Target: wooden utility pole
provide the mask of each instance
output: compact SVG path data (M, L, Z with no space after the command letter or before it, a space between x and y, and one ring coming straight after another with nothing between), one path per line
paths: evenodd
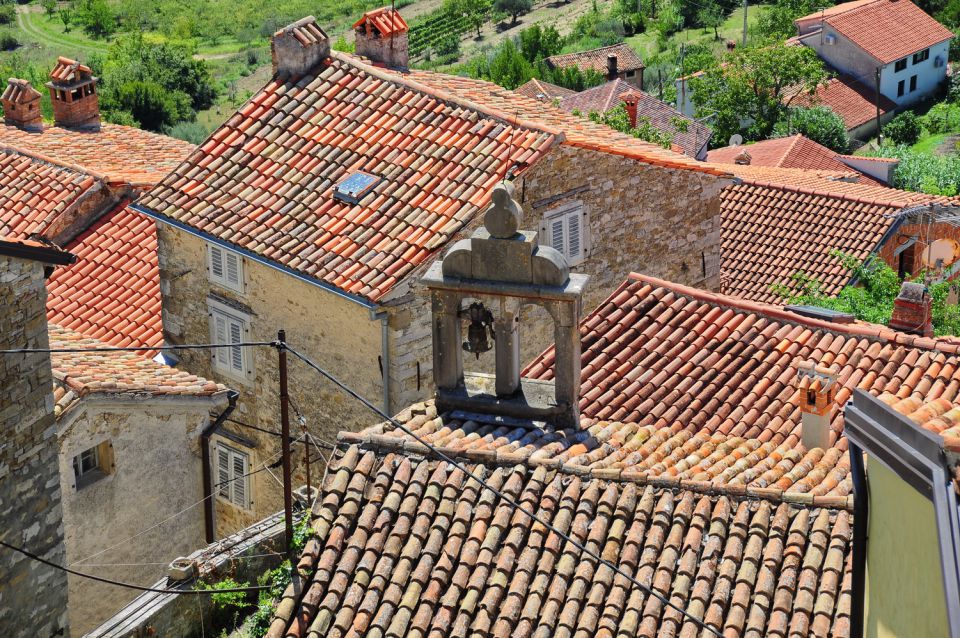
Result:
M741 46L745 48L747 43L747 36L748 20L747 16L748 12L748 0L743 0L743 23L742 44Z
M881 67L876 67L875 72L875 96L876 118L876 130L879 142L882 142L881 126L880 122L881 114L880 98L881 82Z
M289 399L287 381L287 367L285 337L285 330L280 329L277 336L278 343L280 398L281 434L282 444L282 461L285 525L287 552L290 552L293 539L292 488L290 436L289 411Z

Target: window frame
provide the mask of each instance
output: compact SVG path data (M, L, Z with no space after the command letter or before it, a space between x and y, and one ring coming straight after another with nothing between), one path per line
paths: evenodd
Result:
M905 92L905 80L901 80L898 82L897 89L897 97L901 97L904 96Z
M208 307L210 342L216 344L222 343L231 344L249 340L251 318L249 314L214 299L208 298ZM254 367L253 354L249 347L239 346L235 348L212 348L210 353L212 366L214 371L235 380L247 383L252 382L254 377ZM218 320L224 321L224 332L222 338L218 332ZM238 338L234 342L233 334ZM237 330L232 328L235 323ZM239 367L235 364L239 361Z
M245 289L244 259L241 254L219 245L207 241L207 266L208 280L212 283L226 289L244 295ZM232 281L228 276L231 259L235 262L236 274L236 281ZM219 255L220 264L219 268L220 274L216 275L216 255Z
M108 440L83 449L71 457L71 467L73 471L74 489L78 491L96 483L111 475L113 467L112 446ZM84 469L85 461L84 456L93 457L89 468Z
M910 77L910 82L909 86L910 86L909 92L912 93L916 91L917 89L918 79L918 75L914 75Z
M215 479L214 488L217 499L239 508L246 510L252 509L253 501L251 492L252 484L250 477L251 460L250 454L218 440L215 445L211 461L212 465L212 475ZM226 469L223 468L223 460L226 460Z
M556 249L567 259L567 263L572 266L582 263L588 258L590 251L589 217L586 205L582 200L572 200L555 207L545 212L540 225L540 242ZM579 246L577 251L572 250L570 244L570 224L572 218L577 218L578 224ZM564 245L558 249L555 245L553 236L556 231L555 223L561 223L562 241Z
M929 47L921 51L914 53L912 57L912 62L914 65L919 64L929 59L930 55L930 49Z
M900 59L895 62L895 73L901 72L905 70L907 66L908 61L906 57Z

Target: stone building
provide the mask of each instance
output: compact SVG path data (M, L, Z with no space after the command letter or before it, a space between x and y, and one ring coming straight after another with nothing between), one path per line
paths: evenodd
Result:
M621 43L590 50L556 55L546 58L545 62L549 68L555 69L560 68L575 67L582 71L594 71L606 77L608 81L619 79L628 83L639 89L643 89L643 79L645 66L635 51L627 43Z
M523 208L523 226L539 230L541 243L561 251L577 271L589 274L596 282L584 301L587 307L600 301L628 272L639 267L654 274L709 288L718 285L719 191L728 182L727 173L485 82L423 71L386 68L331 50L316 24L307 19L277 33L274 53L301 47L289 60L278 54L273 78L181 165L134 206L158 222L165 336L172 342L272 340L283 327L290 343L390 413L431 391L429 302L416 280L449 243L472 233L496 183L510 176ZM237 419L274 430L278 427L277 356L271 349L236 348L228 357L184 352L180 366L204 377L219 379L241 390ZM364 408L294 361L293 404L314 434L329 441L338 429L356 427L370 419ZM521 329L528 335L521 357L530 357L553 340L543 315L533 312ZM263 517L278 503L279 493L270 476L258 476L252 487L263 509L237 512L249 521ZM255 464L277 441L257 439L260 448L245 450ZM304 73L305 56L313 62Z
M50 360L48 353L0 355L0 465L0 539L61 565L65 557L64 534L61 512L61 494L57 458L57 439L54 417ZM69 264L73 258L70 254L34 241L0 238L0 349L22 348L45 349L49 347L45 314L45 279L54 266ZM67 579L64 573L6 549L0 549L0 636L20 636L28 626L30 636L69 635L67 612Z

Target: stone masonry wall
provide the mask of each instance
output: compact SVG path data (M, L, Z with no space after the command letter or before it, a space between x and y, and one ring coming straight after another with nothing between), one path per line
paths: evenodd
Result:
M273 341L279 328L285 328L288 342L377 405L381 405L381 324L363 306L279 271L244 258L245 290L241 295L209 282L205 241L164 224L158 224L164 331L171 343L207 343L211 340L207 300L212 296L250 314L248 341ZM298 415L302 415L311 434L319 440L334 441L339 430L357 430L379 421L375 415L288 353L291 433L300 437ZM241 379L214 371L209 352L203 350L181 351L179 368L223 383L241 393L232 419L275 432L280 432L279 405L278 356L274 347L250 347L247 353L253 357L252 378ZM274 476L280 477L279 467L250 476L253 508L239 508L217 497L217 537L249 525L282 508L282 491ZM222 427L233 434L235 441L226 443L249 455L252 471L279 458L280 438L228 422ZM296 485L303 483L303 445L293 445ZM311 467L315 485L324 468L319 462ZM320 454L314 448L311 460Z
M58 564L64 563L64 547L50 361L47 354L0 355L0 537ZM3 549L0 553L0 636L36 636L69 635L67 624L67 574ZM43 264L0 256L0 348L49 348L45 311L46 293Z
M925 240L934 241L938 239L948 239L956 242L957 247L960 248L960 228L944 222L927 225L922 223L905 223L879 249L878 256L896 271L899 266L899 255L894 256L894 251L911 237L919 238L912 248L913 260L907 260L906 267L907 272L913 275L920 273L924 267L924 255L928 245ZM950 279L956 278L958 274L951 274Z

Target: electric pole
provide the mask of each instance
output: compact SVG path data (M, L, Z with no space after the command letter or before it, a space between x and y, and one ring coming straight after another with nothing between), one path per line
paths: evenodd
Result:
M743 0L743 24L742 43L742 47L746 47L747 42L748 12L748 0Z
M279 372L281 433L283 488L286 542L287 553L290 553L293 539L291 451L290 446L289 401L287 382L287 367L285 337L285 330L278 330L277 340ZM309 449L306 450L309 456Z

